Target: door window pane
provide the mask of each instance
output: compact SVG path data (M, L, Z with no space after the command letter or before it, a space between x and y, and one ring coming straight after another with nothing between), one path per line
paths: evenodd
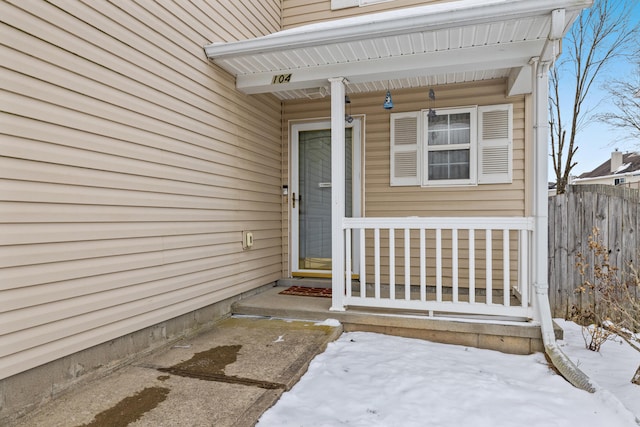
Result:
M322 270L331 270L331 264L331 130L300 131L298 136L299 146L298 173L299 181L298 208L299 238L298 246L299 264L299 269ZM348 128L345 133L345 216L352 217L352 129Z

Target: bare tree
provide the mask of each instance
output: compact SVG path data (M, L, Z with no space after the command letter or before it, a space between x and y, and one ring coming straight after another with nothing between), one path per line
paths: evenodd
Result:
M615 110L610 112L601 113L596 116L597 119L615 128L624 130L628 132L626 139L631 139L636 140L640 146L640 51L638 51L636 61L637 62L635 71L632 75L622 79L615 79L603 85L611 97Z
M578 150L577 135L587 122L593 118L593 111L585 107L585 102L593 86L605 71L612 61L629 54L629 47L640 34L640 25L631 21L631 10L638 6L635 0L618 1L614 0L595 0L593 7L582 12L563 41L563 47L565 54L551 71L550 78L550 105L551 149L557 193L564 193L571 171L575 166L574 156ZM565 90L570 86L571 90Z

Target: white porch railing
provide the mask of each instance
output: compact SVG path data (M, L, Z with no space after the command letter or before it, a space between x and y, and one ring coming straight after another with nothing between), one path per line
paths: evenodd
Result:
M334 301L338 307L353 306L385 308L418 311L465 314L507 316L531 318L530 295L530 257L534 222L532 218L424 218L410 217L406 218L343 218L343 228L345 235L345 290L334 289ZM359 280L353 279L353 273L359 274ZM353 264L359 267L354 271Z

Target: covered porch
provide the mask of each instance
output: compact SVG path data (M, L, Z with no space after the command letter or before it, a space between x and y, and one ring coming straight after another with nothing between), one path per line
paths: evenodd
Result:
M337 315L364 310L411 317L417 314L424 321L440 315L471 319L478 317L504 326L516 322L535 325L550 324L547 293L547 180L548 130L547 111L548 69L561 50L560 41L582 8L589 6L590 1L546 0L487 1L461 0L408 8L309 25L250 40L207 45L204 49L209 59L235 76L237 89L247 94L272 93L284 101L330 97L331 161L331 235L331 311ZM385 91L385 88L406 89L503 79L505 98L523 96L527 101L526 137L531 175L528 180L531 207L518 216L474 216L462 210L457 216L438 217L417 215L387 217L369 216L364 208L359 215L345 216L345 95ZM420 150L418 146L416 169L421 169ZM295 193L286 203L295 205ZM470 188L479 183L471 179Z

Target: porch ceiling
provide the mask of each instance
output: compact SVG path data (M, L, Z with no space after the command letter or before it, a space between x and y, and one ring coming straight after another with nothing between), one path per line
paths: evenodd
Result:
M508 78L506 92L511 95L531 92L531 58L538 57L544 60L553 60L560 52L560 40L582 9L591 5L591 0L460 0L408 8L303 26L254 39L224 43L215 43L205 46L205 53L212 61L235 76L237 88L246 94L273 93L281 99L316 98L328 93L328 77L346 77L348 93L365 92L502 78Z

